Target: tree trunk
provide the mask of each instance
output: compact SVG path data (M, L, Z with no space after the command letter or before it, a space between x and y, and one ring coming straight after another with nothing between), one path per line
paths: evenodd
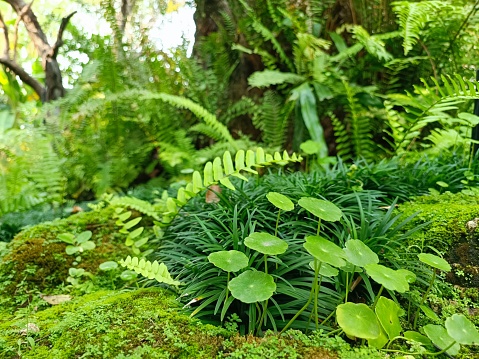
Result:
M31 8L32 3L27 4L22 0L2 0L9 4L15 11L18 17L24 24L30 39L32 41L42 60L42 66L45 72L45 84L43 85L31 76L15 61L15 57L11 58L9 52L8 43L9 43L7 27L2 18L0 18L4 32L5 41L7 45L3 55L0 59L0 63L4 65L25 83L33 88L43 102L51 101L62 97L66 94L62 81L62 77L59 65L57 61L57 57L59 49L62 44L62 36L66 26L74 13L69 15L63 19L60 26L55 44L51 46L36 17Z

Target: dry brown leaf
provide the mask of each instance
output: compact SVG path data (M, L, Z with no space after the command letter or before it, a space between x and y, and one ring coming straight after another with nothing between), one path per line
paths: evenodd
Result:
M69 301L73 298L69 295L52 295L50 296L44 295L39 296L48 303L53 305L57 305L64 302Z

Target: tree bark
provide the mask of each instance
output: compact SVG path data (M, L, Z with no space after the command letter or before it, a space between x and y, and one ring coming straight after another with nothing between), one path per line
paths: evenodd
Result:
M48 102L62 97L66 94L62 81L62 77L59 65L57 61L58 51L62 44L62 35L73 13L62 19L55 44L51 46L35 14L31 8L32 3L27 4L22 0L3 0L13 8L19 18L24 24L30 39L32 41L42 60L42 66L45 73L45 84L43 85L29 74L13 59L9 56L8 39L8 33L6 25L0 16L0 20L2 24L6 46L3 56L0 58L0 62L21 79L24 83L32 87L43 102Z

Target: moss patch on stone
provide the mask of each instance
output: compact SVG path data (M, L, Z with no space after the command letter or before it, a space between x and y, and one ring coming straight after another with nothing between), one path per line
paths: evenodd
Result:
M399 209L405 217L420 212L408 225L407 230L419 225L424 225L423 229L413 234L407 244L412 248L416 247L420 251L430 252L431 247L443 253L445 258L451 265L453 270L446 275L449 282L465 287L479 287L479 198L460 193L456 194L447 193L439 195L418 197L412 202L402 204Z
M129 252L128 248L123 244L124 237L116 232L114 215L114 208L107 208L99 211L85 212L79 213L70 217L40 224L26 229L20 233L9 243L3 256L0 260L0 303L16 307L21 306L32 300L33 296L41 292L45 294L51 294L64 284L68 274L68 269L74 266L75 256L67 255L65 250L67 244L57 239L58 235L65 232L78 233L87 230L94 232L92 239L97 247L93 250L82 253L81 262L76 266L94 274L98 272L98 265L105 261L124 258Z

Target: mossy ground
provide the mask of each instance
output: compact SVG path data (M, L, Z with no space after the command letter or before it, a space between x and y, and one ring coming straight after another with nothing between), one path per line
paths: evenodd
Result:
M348 344L339 338L326 338L318 336L308 336L297 331L289 331L280 337L270 333L262 338L250 336L242 337L232 331L206 324L182 314L172 292L159 288L149 288L129 292L101 291L72 300L39 312L29 313L22 316L5 318L0 324L0 359L9 359L21 357L35 359L60 358L64 359L75 358L186 358L288 358L327 359L340 358L383 358L374 350L366 350L351 352ZM28 324L39 331L24 331ZM28 335L35 341L33 347L27 340ZM350 357L348 353L358 354Z
M61 287L66 283L69 267L82 268L93 274L97 273L99 264L109 260L121 259L130 251L123 245L124 237L118 234L114 223L113 208L97 211L79 213L68 218L45 223L31 227L21 232L9 243L0 260L0 302L5 306L18 307L32 301L33 297L39 293L48 294L64 291ZM67 255L65 251L66 244L56 237L63 232L79 233L86 230L93 231L93 240L97 246L94 251L85 251L81 256L81 261L74 266L75 256Z

